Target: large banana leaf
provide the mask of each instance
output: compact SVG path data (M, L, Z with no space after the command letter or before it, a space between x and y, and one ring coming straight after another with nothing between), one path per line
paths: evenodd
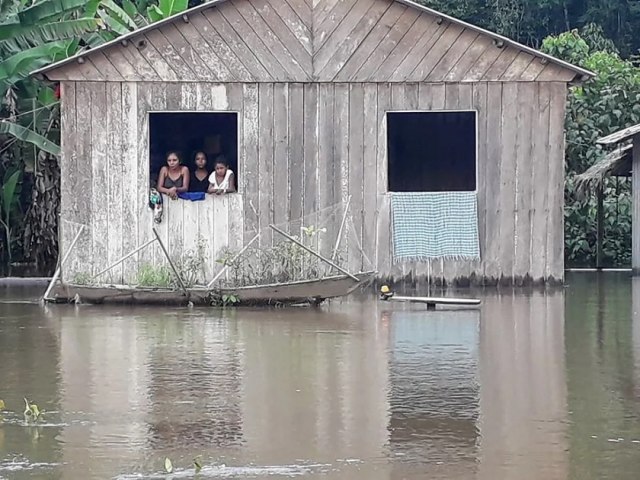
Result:
M188 8L188 0L159 0L159 8L164 14L166 18L170 16L183 11Z
M18 13L20 23L33 25L56 16L66 14L86 6L87 0L43 0L30 7L27 8Z
M128 33L131 31L114 17L104 10L101 10L97 13L104 22L108 28L110 30L114 32L119 35L123 35Z
M134 20L136 24L139 28L148 25L148 21L135 4L130 0L122 0L122 5L123 9L130 18ZM144 9L141 11L144 12Z
M25 50L11 56L0 62L0 81L15 81L28 75L31 71L47 64L57 55L66 53L70 41L58 41L56 42L51 42Z
M0 123L0 134L7 134L21 141L29 143L44 151L57 156L61 153L60 147L50 140L39 134L38 133L23 126L3 119Z
M188 0L159 0L159 4L149 6L147 12L148 17L154 22L165 19L188 8Z
M90 32L98 30L103 24L102 20L90 18L82 18L80 19L54 22L37 25L5 24L0 25L0 48L5 48L8 50L20 50L27 49L35 45L39 45L48 42L78 37Z
M148 7L147 11L147 15L152 22L156 22L162 20L164 17L164 12L156 5L152 5Z
M110 17L116 20L129 31L137 29L137 26L133 17L130 16L124 9L119 6L112 0L102 0L100 3L103 8L108 12ZM104 19L102 15L100 16Z

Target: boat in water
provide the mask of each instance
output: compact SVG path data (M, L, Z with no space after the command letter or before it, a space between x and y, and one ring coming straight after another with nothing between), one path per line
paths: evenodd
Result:
M52 301L56 303L119 304L174 305L186 305L190 304L204 306L257 306L272 305L276 306L297 305L318 305L329 299L347 296L357 290L370 284L376 275L375 270L351 275L336 275L315 279L228 288L208 288L204 286L196 286L185 291L180 289L147 287L122 285L89 285L59 284L52 293Z

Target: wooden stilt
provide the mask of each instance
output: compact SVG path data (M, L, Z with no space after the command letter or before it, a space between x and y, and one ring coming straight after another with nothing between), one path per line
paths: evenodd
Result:
M636 134L633 139L632 158L632 263L633 275L640 275L640 134Z
M167 259L172 270L178 282L181 289L188 298L189 294L184 283L172 261L169 254L159 236L154 226L152 230L164 254Z
M47 289L42 297L43 301L52 301L53 299L49 297L50 294L62 271L62 268L66 262L71 252L75 246L79 238L85 227L84 225L81 225L79 230L73 240L55 272Z
M331 257L331 261L335 261L335 260L341 240L343 232L347 218L349 207L351 200L351 196L349 196L346 204L345 211L343 215L335 245Z
M604 226L604 188L602 182L597 189L597 231L596 262L596 268L600 269L603 268L603 248Z

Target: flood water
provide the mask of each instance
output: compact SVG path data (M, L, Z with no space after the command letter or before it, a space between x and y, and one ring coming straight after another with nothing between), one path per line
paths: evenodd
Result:
M568 278L568 288L550 293L481 292L481 309L428 312L417 306L380 303L374 298L335 303L318 309L230 310L41 306L14 302L28 297L27 292L0 290L6 303L0 303L0 397L7 404L0 423L0 479L90 479L193 478L192 459L200 454L204 467L197 478L406 479L640 479L640 285L625 275L574 274ZM28 426L23 418L24 396L46 411L39 426ZM164 474L164 457L171 458L175 470L170 478Z

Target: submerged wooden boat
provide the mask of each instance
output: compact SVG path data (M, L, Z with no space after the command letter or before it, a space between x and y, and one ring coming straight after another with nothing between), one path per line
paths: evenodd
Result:
M156 288L121 285L85 285L63 284L57 287L53 294L54 302L65 303L69 302L97 304L142 304L185 305L190 302L196 305L221 305L225 303L235 305L277 305L310 304L317 305L328 299L346 296L371 282L376 274L372 271L355 274L356 279L346 275L337 275L319 279L232 288L217 288L195 287L187 290L186 294L180 290L165 288Z

